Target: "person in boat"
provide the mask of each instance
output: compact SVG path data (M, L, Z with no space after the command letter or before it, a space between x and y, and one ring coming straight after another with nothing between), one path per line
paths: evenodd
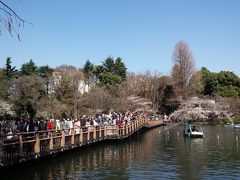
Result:
M192 132L198 132L198 131L196 126L193 126L192 128Z

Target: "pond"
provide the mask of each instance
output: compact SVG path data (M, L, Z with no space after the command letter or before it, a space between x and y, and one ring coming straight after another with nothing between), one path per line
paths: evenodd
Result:
M1 179L15 179L23 180L32 179L36 180L49 179L227 179L239 179L240 165L240 155L239 151L240 131L231 127L217 126L203 126L204 135L204 139L200 138L196 139L184 138L183 133L183 125L173 126L168 126L155 128L147 131L142 131L126 140L117 142L107 142L94 145L90 147L70 152L42 161L9 171L1 175Z

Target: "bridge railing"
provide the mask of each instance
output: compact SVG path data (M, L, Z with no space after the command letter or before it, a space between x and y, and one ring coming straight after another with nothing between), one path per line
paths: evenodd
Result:
M21 133L10 134L4 135L0 137L0 165L7 166L21 162L37 158L48 155L54 153L59 152L81 146L93 143L99 141L110 139L120 139L125 138L129 136L140 129L148 121L144 118L140 118L128 123L124 124L120 126L114 125L96 126L92 126L77 128L58 130ZM12 137L11 139L8 137Z

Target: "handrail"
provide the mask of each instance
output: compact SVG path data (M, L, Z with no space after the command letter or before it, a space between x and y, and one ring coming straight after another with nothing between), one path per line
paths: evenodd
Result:
M20 162L29 160L37 158L73 148L82 146L96 142L104 140L113 139L123 139L128 137L132 134L136 132L141 128L148 123L148 120L144 118L140 118L128 123L120 125L110 125L92 126L76 128L72 128L59 130L45 131L27 132L8 134L4 135L0 137L0 163L3 167L12 165ZM8 139L7 136L13 136L13 139Z

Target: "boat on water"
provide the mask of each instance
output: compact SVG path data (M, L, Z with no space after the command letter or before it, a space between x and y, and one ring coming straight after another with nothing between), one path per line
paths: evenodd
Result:
M202 128L200 125L192 124L186 124L184 130L184 136L192 138L203 138L204 136Z
M236 129L240 129L240 124L235 124L233 127Z

